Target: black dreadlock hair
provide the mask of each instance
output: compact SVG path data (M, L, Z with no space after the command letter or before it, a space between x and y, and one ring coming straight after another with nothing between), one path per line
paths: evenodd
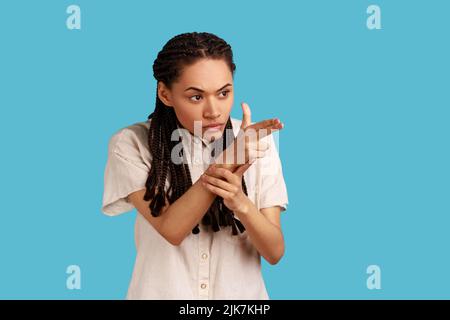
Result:
M168 107L159 99L157 91L155 109L148 117L151 121L148 138L148 143L152 158L151 168L146 183L146 192L143 199L147 201L151 200L149 206L151 213L154 217L160 216L162 208L165 204L166 198L171 205L192 186L190 171L187 163L175 164L171 159L171 151L178 141L171 141L172 132L180 125L173 108ZM159 53L153 65L153 74L157 82L162 81L168 88L180 76L183 67L191 64L202 58L223 59L228 65L233 75L236 67L233 61L232 47L222 39L213 34L192 32L180 34L174 37L167 42ZM204 225L211 226L214 232L220 231L220 227L232 226L232 235L237 235L239 230L242 234L246 229L239 220L235 218L234 213L225 206L222 197L217 196L201 220ZM216 143L223 143L223 151L234 139L231 120L229 116L223 135ZM199 223L193 228L192 233L197 235L200 231ZM244 193L248 195L244 177L242 177L242 185ZM166 178L170 181L169 190L165 190ZM231 131L231 137L226 133Z

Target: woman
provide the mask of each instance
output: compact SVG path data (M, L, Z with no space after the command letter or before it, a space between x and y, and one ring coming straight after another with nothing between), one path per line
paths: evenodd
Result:
M168 42L159 53L153 65L154 76L157 81L156 107L146 122L139 122L118 131L110 140L106 169L102 211L112 216L137 208L138 213L135 226L136 259L127 299L269 299L261 272L261 254L270 264L277 264L284 252L284 242L280 224L280 212L286 209L288 199L280 162L271 133L284 127L278 119L271 119L252 124L249 106L243 102L243 121L230 117L233 100L233 79L235 68L231 47L222 39L212 34L195 32L177 35ZM256 133L251 140L249 132Z

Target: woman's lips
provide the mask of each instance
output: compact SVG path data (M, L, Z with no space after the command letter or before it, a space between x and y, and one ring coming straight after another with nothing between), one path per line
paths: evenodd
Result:
M217 124L219 125L211 126L205 126L204 129L207 130L213 130L218 131L222 129L223 125L224 124Z

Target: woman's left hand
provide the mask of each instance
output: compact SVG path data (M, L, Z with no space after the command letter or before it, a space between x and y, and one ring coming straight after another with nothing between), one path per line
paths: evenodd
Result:
M203 186L216 195L220 196L224 199L224 203L232 212L245 212L247 197L243 191L242 186L242 175L251 165L254 161L241 165L233 172L227 169L218 167L214 165L210 166L200 178Z

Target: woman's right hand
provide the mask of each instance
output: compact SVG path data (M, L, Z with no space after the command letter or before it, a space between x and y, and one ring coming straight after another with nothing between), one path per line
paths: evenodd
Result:
M216 159L216 166L224 167L229 169L233 172L241 165L253 163L256 159L264 157L269 147L268 143L260 140L263 138L274 132L283 128L283 124L276 118L261 121L257 123L251 124L251 113L250 108L247 103L242 103L243 117L239 133L235 139Z

